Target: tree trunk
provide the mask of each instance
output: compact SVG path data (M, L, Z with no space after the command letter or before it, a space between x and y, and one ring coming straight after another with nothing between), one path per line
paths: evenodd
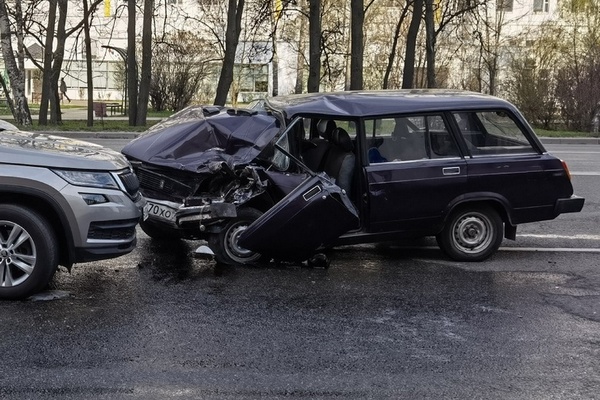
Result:
M152 56L152 20L153 16L154 0L145 0L144 5L143 27L142 40L142 63L138 103L137 125L142 126L146 125L146 120L148 108L149 95L151 80L151 74L152 70L151 66Z
M93 126L94 122L93 96L89 95L93 93L93 74L92 67L91 46L90 29L89 22L90 14L88 6L88 0L83 0L84 14L84 36L86 60L87 89L88 96L87 97L87 126Z
M435 51L436 38L435 33L433 4L434 0L425 0L425 18L426 40L426 54L427 88L434 88L437 86L436 81Z
M137 119L138 95L138 77L136 51L136 6L135 1L128 1L128 31L127 64L127 74L129 105L129 126L135 126Z
M298 48L297 61L296 74L295 93L299 94L303 92L304 82L305 58L305 46L306 24L306 20L302 12L300 16L300 26L298 35ZM302 4L301 8L304 12L305 8L305 4L303 0L300 4Z
M50 106L50 123L55 125L62 123L62 118L60 104L59 84L58 84L63 65L66 37L66 33L65 29L68 11L68 0L58 0L59 16L56 33L56 49L54 50L52 67L49 73L50 87L51 89L49 98ZM46 70L44 74L48 73Z
M382 89L389 89L389 81L392 70L394 65L396 53L400 36L402 26L404 22L407 13L408 7L405 7L397 22L390 52L383 80Z
M38 125L48 125L48 120L47 118L48 114L49 98L51 91L51 83L49 75L44 71L52 71L52 66L53 46L56 21L57 0L49 0L48 20L45 40L43 66L42 85L42 93L40 103L40 108L38 120Z
M318 92L320 88L320 84L321 62L320 58L321 48L321 0L309 0L309 72L307 88L307 92Z
M221 71L218 82L214 104L224 106L233 80L233 73L235 61L235 57L241 29L241 21L245 0L237 0L229 0L227 15L226 39L225 46L225 52Z
M25 94L25 73L24 68L20 69L14 57L10 24L7 10L5 0L0 0L0 40L5 66L9 76L13 102L13 115L17 124L29 126L33 123Z
M407 36L406 43L405 62L404 66L402 88L414 88L414 72L415 66L416 44L422 17L423 5L423 0L414 0L413 7L413 12Z
M359 90L363 89L363 60L364 48L363 37L364 15L364 0L351 0L351 46L350 69L350 90Z

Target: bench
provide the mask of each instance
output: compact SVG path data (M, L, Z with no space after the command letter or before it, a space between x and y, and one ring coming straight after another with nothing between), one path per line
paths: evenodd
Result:
M123 107L122 103L119 103L115 102L113 103L106 103L106 107L109 111L110 109L110 115L114 115L115 113L122 114L123 112Z

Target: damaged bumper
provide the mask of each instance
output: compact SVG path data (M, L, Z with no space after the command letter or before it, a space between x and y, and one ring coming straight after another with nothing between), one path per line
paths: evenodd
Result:
M185 204L168 201L148 199L144 210L144 221L149 220L156 224L163 224L173 228L185 228L186 225L192 224L196 225L203 224L222 219L236 217L237 213L235 204L221 202L217 202L205 205L193 206L186 206Z

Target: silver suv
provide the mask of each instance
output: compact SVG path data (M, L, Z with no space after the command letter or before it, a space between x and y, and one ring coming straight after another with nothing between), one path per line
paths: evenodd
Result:
M58 266L62 265L69 269L76 263L116 257L130 252L136 244L136 226L139 221L145 200L138 192L139 183L126 159L118 153L95 144L50 135L20 131L0 126L0 298L11 299L24 298L41 290L49 283Z

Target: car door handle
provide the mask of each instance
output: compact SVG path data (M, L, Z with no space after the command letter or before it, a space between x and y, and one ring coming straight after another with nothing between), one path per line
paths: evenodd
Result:
M460 167L446 167L442 169L443 175L459 175L460 173Z

